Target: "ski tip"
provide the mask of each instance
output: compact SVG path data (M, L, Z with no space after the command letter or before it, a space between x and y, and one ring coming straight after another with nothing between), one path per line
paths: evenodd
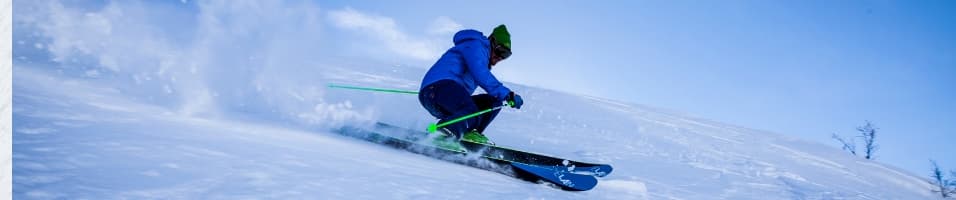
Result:
M597 180L594 176L571 173L571 172L559 169L554 167L533 165L524 163L512 162L511 166L521 170L523 172L531 174L543 180L560 186L562 190L577 191L586 191L593 188L598 184Z
M589 172L593 174L594 176L599 177L604 177L611 173L613 170L613 168L609 165L598 165L600 166L591 167Z
M435 133L433 132L437 131L437 125L433 123L434 124L429 124L428 129L427 127L427 132L430 133Z

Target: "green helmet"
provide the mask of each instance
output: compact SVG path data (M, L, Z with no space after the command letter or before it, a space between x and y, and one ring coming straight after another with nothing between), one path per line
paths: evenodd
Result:
M510 49L511 49L511 45L510 34L504 24L501 24L495 28L491 34L491 37L494 38L495 42Z

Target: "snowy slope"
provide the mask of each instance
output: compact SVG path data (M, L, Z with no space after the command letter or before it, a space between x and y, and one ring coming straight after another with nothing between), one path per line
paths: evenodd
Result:
M348 40L325 41L318 38L336 36L334 31L320 31L323 21L317 6L307 2L264 1L204 1L181 7L167 3L119 1L89 5L67 1L14 1L13 134L13 194L15 199L690 199L931 199L930 186L921 178L892 167L848 155L833 147L779 135L685 116L674 112L610 100L506 83L526 99L522 110L504 109L487 133L497 144L577 160L612 164L616 170L588 192L568 192L522 181L495 173L442 161L341 136L329 131L344 125L380 121L421 130L432 120L413 96L333 89L325 87L330 83L415 90L425 70L422 66L387 65L357 57L333 55L348 50Z
M527 98L528 106L520 110L505 110L487 133L499 144L581 160L611 163L616 171L590 192L567 192L524 182L497 174L391 149L336 135L326 130L336 125L292 125L270 117L209 117L182 114L174 110L140 102L101 82L60 76L48 70L16 64L14 74L14 194L16 198L219 198L422 198L525 199L529 198L650 199L672 198L687 199L916 199L931 198L928 185L919 178L881 164L848 156L832 147L728 125L683 117L653 109L596 98L576 96L537 88L516 86ZM348 100L326 100L331 106L320 105L317 109L349 117L333 120L339 123L359 123L375 120L421 128L429 121L411 96L344 91L325 90L323 98ZM384 71L378 75L352 69L352 73L329 73L323 80L382 86L413 85L415 79L386 79L396 71L367 68L366 71Z

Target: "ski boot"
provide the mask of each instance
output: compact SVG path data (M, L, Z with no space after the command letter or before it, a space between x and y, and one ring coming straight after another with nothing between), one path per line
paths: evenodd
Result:
M452 150L463 151L464 149L460 144L461 137L457 134L450 130L446 128L440 128L438 131L439 135L432 140L432 144L438 147Z
M492 142L486 137L481 133L476 131L477 130L473 130L468 132L463 135L461 140L470 142L474 143L485 144L494 146L494 143Z

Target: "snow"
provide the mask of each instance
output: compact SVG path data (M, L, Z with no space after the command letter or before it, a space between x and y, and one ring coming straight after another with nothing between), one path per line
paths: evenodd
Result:
M849 156L832 147L786 138L779 135L689 119L645 109L641 106L617 104L547 90L516 85L516 89L533 99L521 110L504 110L487 134L499 144L584 161L611 163L616 169L611 175L602 179L594 190L583 192L565 192L540 184L528 183L498 174L392 149L338 135L328 130L336 125L312 123L334 122L338 124L361 123L376 120L422 129L429 120L412 96L387 96L403 106L379 105L370 99L386 96L353 91L325 90L323 97L352 94L361 98L341 101L326 100L312 108L314 116L298 116L302 121L286 123L267 115L250 118L213 117L187 115L125 95L99 80L63 77L54 72L18 64L15 68L14 87L14 196L34 199L62 198L342 198L375 199L379 198L556 199L657 199L662 198L695 199L726 198L737 199L798 198L816 199L827 198L895 199L930 198L929 186L919 178L881 164ZM354 80L387 80L355 76Z
M283 9L274 2L261 4L264 13L288 13L280 16L226 17L245 9L241 4L199 2L201 10L194 37L188 44L166 44L162 35L140 34L163 27L130 12L128 16L116 17L131 6L118 2L109 3L101 13L86 13L51 2L18 1L17 16L23 16L14 33L32 33L35 28L45 39L48 56L37 56L21 48L36 48L15 46L13 68L13 195L15 199L527 199L932 199L931 186L921 177L880 163L851 156L835 147L713 121L653 107L511 83L505 83L526 98L523 109L504 109L486 133L498 145L588 162L610 163L616 169L592 190L583 192L560 191L545 184L529 183L496 173L443 161L342 136L332 132L336 127L381 121L422 131L433 120L420 106L415 95L377 93L326 88L328 83L415 90L425 68L337 57L314 57L295 38L312 45L318 28L295 29L313 22L314 7ZM14 35L14 40L36 43L34 36ZM228 30L252 31L261 29L276 30L249 34L233 33ZM93 32L85 33L68 28L68 23ZM158 7L144 12L177 12ZM147 41L142 48L129 48L138 41ZM110 38L103 46L96 38ZM283 27L281 21L296 21ZM220 24L220 18L234 19ZM59 59L51 64L45 58ZM43 10L51 4L54 11Z

